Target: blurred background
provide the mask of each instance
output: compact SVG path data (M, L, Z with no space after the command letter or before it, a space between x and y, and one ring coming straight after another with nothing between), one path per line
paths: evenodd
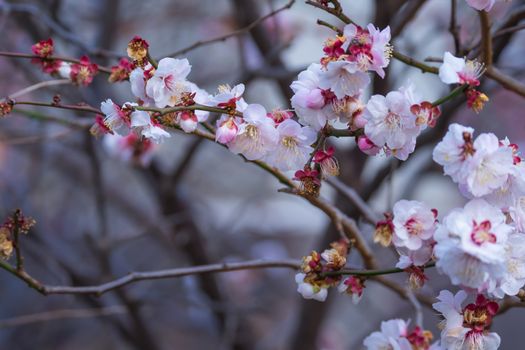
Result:
M324 214L301 198L276 192L281 187L273 177L213 143L174 131L169 141L153 149L150 159L139 159L114 147L110 140L94 139L87 130L38 120L39 113L69 120L93 121L90 114L24 106L0 121L0 218L5 218L17 207L38 222L22 243L28 272L49 285L96 285L131 272L254 259L299 259L314 249L323 250L338 234ZM6 272L0 271L0 348L25 349L362 349L362 339L380 327L380 321L392 318L414 318L413 306L376 282L368 282L363 299L356 307L349 297L331 293L326 303L303 300L295 290L294 271L269 268L137 283L99 297L83 296L42 296ZM127 43L135 34L147 39L154 57L162 58L195 42L238 30L288 2L274 0L146 0L52 0L0 1L1 51L30 53L32 43L53 37L58 55L77 57L87 53L97 64L112 66L125 56ZM356 189L380 214L401 198L423 200L443 214L464 202L456 187L431 160L431 150L453 120L476 128L476 132L491 131L525 148L525 99L487 80L480 87L491 99L479 116L467 108L462 97L445 105L437 127L419 137L417 150L403 165L386 158L369 158L357 151L351 139L332 140L342 172L340 180ZM319 18L341 27L341 23L299 0L290 9L282 11L246 33L185 53L193 67L189 79L213 94L219 84L247 84L246 101L263 104L268 109L289 108L290 84L310 63L320 60L323 42L334 34L315 22ZM380 28L391 25L395 49L416 58L441 57L445 50L455 51L450 28L451 3L455 3L459 37L464 54L475 55L479 37L479 17L464 1L342 0L346 15L362 25L372 22ZM133 98L128 82L107 84L107 76L99 74L88 88L57 86L25 95L24 100L50 102L57 93L64 103L84 102L97 107L108 97L120 104ZM393 60L384 80L376 79L367 95L384 93L412 82L425 100L433 100L449 92L438 78ZM525 32L516 31L498 36L494 42L496 66L519 81L525 81ZM0 57L0 96L6 96L35 83L50 79L28 60ZM520 349L521 310L512 310L494 320L494 328L503 338L502 349ZM496 29L517 26L525 19L524 1L498 3L490 14ZM321 194L357 220L370 243L374 228L361 221L355 207L325 184ZM435 296L449 281L429 270L431 280L421 292ZM373 246L381 266L392 267L397 259L391 250ZM438 337L436 314L425 309L424 325ZM350 255L350 264L361 264L356 253ZM405 283L407 275L399 274L391 279Z

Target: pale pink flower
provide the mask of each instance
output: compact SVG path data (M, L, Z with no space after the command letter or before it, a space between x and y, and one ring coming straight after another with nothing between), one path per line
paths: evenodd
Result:
M171 137L171 135L161 127L153 122L148 112L142 111L135 111L131 113L131 127L140 135L152 141L157 144L161 143L167 138Z
M392 53L392 48L390 44L391 35L389 26L382 30L381 31L372 24L369 24L367 27L370 34L372 38L372 45L371 52L373 57L371 66L370 66L369 70L375 71L383 79L385 74L384 70L389 64Z
M276 148L268 153L266 157L266 162L280 170L285 171L302 169L305 165L313 149L310 145L315 142L317 133L308 127L303 127L298 123L290 118L277 125L277 130L279 134L279 139Z
M267 117L267 113L263 106L256 104L251 104L244 110L243 117L244 122L239 126L239 130L234 140L227 144L231 152L238 154L243 154L248 160L259 160L265 157L271 151L275 149L279 140L279 132L275 129L273 120Z
M159 61L158 66L153 75L146 83L146 90L147 96L153 98L157 107L173 106L178 104L181 94L190 91L186 78L192 69L187 59L164 58Z
M101 103L101 111L105 114L104 123L108 129L121 136L126 136L129 132L131 127L130 122L129 115L119 106L114 103L111 99L107 99L107 100Z
M223 113L217 122L216 141L223 144L226 144L232 141L236 136L238 132L239 126L242 122L241 118L230 116Z
M365 135L360 135L357 140L357 144L360 150L364 153L371 156L377 155L381 150L381 148L376 145Z
M339 292L351 295L353 304L358 304L362 297L363 293L364 286L363 281L359 278L354 276L350 276L343 279L337 288Z
M244 93L245 89L244 84L238 84L232 88L227 85L223 85L219 86L218 93L214 96L210 98L210 104L221 108L230 108L235 111L243 112L248 105L242 97Z
M484 70L484 65L478 62L456 57L449 52L445 52L443 63L439 69L439 78L446 84L468 84L472 86L477 86L480 84L479 79Z
M365 126L365 135L377 146L381 148L385 147L398 158L402 160L406 159L415 146L415 140L420 131L419 127L415 124L416 116L410 112L410 104L405 94L398 91L392 91L385 96L379 95L372 96L368 102L363 115L367 122Z
M514 230L507 224L505 215L497 208L492 206L482 199L474 199L465 205L464 209L455 209L444 218L443 223L439 225L434 237L436 244L434 248L434 254L438 259L436 265L440 271L448 275L454 285L460 285L481 291L486 290L493 291L501 280L505 272L505 248L508 235Z
M381 331L374 332L364 339L363 343L367 350L381 350L385 349L398 350L412 350L412 346L406 337L408 333L408 325L404 320L398 319L394 319L381 322Z
M146 77L149 73L146 73L144 69L138 67L131 71L129 78L131 89L133 95L143 102L143 105L150 106L155 104L154 100L146 94L146 81L147 81ZM147 72L153 68L149 63L145 68Z
M338 118L332 107L332 102L335 98L335 94L332 98L330 93L320 88L321 64L311 64L307 69L299 74L298 79L290 85L294 93L291 99L291 103L300 121L304 125L311 126L314 130L319 131L325 126L327 122Z
M444 167L444 173L449 176L457 183L465 183L468 176L476 164L473 158L475 151L473 140L474 129L454 123L449 126L448 131L441 142L437 144L433 151L433 160Z
M358 69L364 72L369 71L375 71L380 77L384 78L384 69L388 66L392 52L392 48L389 42L391 38L390 29L391 28L387 27L381 31L372 24L368 24L367 29L364 29L353 24L348 24L343 29L345 40L341 47L346 51L346 59L357 64Z
M394 217L393 221L394 227L393 242L396 247L405 247L411 250L419 250L423 245L424 241L431 239L435 231L436 223L437 211L426 206L424 203L416 201L400 200L394 205L393 210Z
M494 332L489 332L489 328L493 317L498 310L498 304L493 301L488 300L479 294L475 302L463 308L462 304L468 295L463 291L459 291L455 296L450 291L442 290L437 298L439 302L433 304L433 307L443 315L444 319L442 323L441 342L441 347L445 349L456 350L497 350L501 341L499 335Z
M356 63L343 60L330 62L326 65L326 71L322 70L319 79L319 88L332 91L338 99L342 99L346 96L353 96L360 95L365 87L369 85L370 79L368 75L360 70L359 69Z

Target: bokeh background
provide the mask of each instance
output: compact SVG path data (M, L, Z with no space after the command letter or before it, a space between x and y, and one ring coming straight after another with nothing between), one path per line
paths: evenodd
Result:
M321 250L338 235L326 216L303 199L277 192L280 187L273 177L216 145L175 131L169 141L156 148L151 163L141 166L110 152L104 140L96 140L87 131L38 120L38 113L74 120L91 120L93 115L53 109L21 108L0 121L0 217L4 218L17 207L37 220L37 225L22 242L28 271L46 284L75 285L98 284L130 272L255 259L297 259L314 249ZM362 339L389 318L414 318L413 305L371 280L359 305L352 305L351 298L331 293L327 302L305 301L295 292L294 271L269 269L136 283L98 298L86 296L41 296L7 273L0 271L0 349L35 349L362 349ZM194 43L239 29L286 3L278 0L146 0L28 0L0 2L1 50L28 53L33 42L51 37L55 40L58 54L77 57L87 53L97 63L109 66L125 55L126 43L137 34L149 41L152 54L160 58ZM267 109L289 108L290 84L301 70L322 57L322 44L333 33L315 23L318 17L341 27L341 23L299 0L291 7L245 33L211 45L202 46L185 54L193 66L189 79L213 94L219 84L246 83L246 101L265 105ZM453 120L475 127L477 132L491 131L525 147L525 99L488 80L481 86L491 99L479 116L468 109L461 98L445 106L437 128L420 137L421 146L403 165L386 158L368 158L355 149L353 140L333 140L342 172L340 180L354 187L380 214L401 198L424 200L442 214L464 202L456 187L431 160L431 150ZM449 31L451 0L341 0L347 15L360 24L391 25L395 49L417 58L438 57L455 47ZM128 82L108 84L103 74L88 88L57 86L29 94L23 99L48 102L58 93L64 103L84 102L96 106L109 97L119 104L132 99ZM437 77L393 61L384 80L376 79L367 94L384 93L412 82L424 98L431 101L449 92ZM0 57L0 96L5 96L37 82L50 79L28 60ZM500 35L495 42L495 65L521 82L525 81L525 32ZM495 319L494 328L504 340L501 349L521 349L521 310L515 309ZM478 15L461 0L456 2L458 30L463 48L473 48L479 41ZM523 0L498 4L490 14L496 28L518 25L525 17ZM325 184L321 194L356 219L359 215L348 201ZM449 282L432 271L431 280L421 291L434 296ZM376 245L373 249L383 267L395 265L395 253ZM437 315L425 309L424 325L437 335ZM370 242L373 228L361 221L362 231ZM350 264L361 264L357 254L350 255ZM405 283L405 274L391 278Z

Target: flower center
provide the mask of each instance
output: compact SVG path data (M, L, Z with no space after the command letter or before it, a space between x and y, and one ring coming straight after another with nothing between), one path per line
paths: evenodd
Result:
M471 234L471 238L474 243L479 246L486 242L491 243L496 243L496 238L495 234L491 233L491 222L487 220L482 222L478 225L474 220L472 225L474 226L473 230Z
M290 149L295 149L297 146L297 141L294 137L290 136L287 136L283 138L281 142L282 142L283 146Z
M404 225L408 232L412 235L416 235L420 234L423 230L423 226L421 222L420 222L414 218L410 218L410 219L406 221L405 225Z
M248 136L250 138L255 141L259 139L259 131L257 127L253 125L248 125L246 128L246 133Z
M401 118L399 115L399 114L389 111L385 119L386 123L390 129L394 129L399 127L401 123Z

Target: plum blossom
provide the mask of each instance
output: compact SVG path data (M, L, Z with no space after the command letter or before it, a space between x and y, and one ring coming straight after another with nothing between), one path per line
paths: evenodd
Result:
M263 106L256 104L251 104L244 110L243 117L244 122L239 126L239 130L235 138L228 145L231 152L238 154L243 154L248 160L258 160L264 158L268 153L276 148L279 141L279 132L275 129L273 120L267 117L267 113Z
M199 123L206 121L209 115L209 111L195 110L183 110L183 111L176 113L176 121L185 133L190 133L195 131ZM180 97L180 101L176 105L187 106L197 103L203 105L209 104L209 96L206 91L201 89L191 82L188 82L189 91L184 93Z
M448 275L454 285L460 285L481 291L487 290L490 292L494 290L505 274L505 248L508 235L513 231L512 227L506 223L506 216L497 208L492 206L483 199L474 199L466 204L464 208L451 211L444 219L443 223L439 225L434 237L437 243L434 248L434 253L437 258L436 265L439 271Z
M445 52L443 62L439 69L439 76L442 82L446 84L467 84L474 87L480 85L479 79L484 70L484 65L478 62L456 57L449 52Z
M500 141L494 134L486 133L480 135L473 141L473 129L456 124L452 124L444 138L435 148L433 152L433 158L438 164L443 165L445 174L450 175L455 182L459 184L462 191L473 197L482 197L497 191L495 198L505 196L501 192L505 190L504 186L513 186L511 175L516 174L514 150Z
M248 105L242 96L243 96L245 89L244 84L238 84L232 88L227 85L223 85L219 86L218 93L210 99L210 104L217 107L224 108L232 112L237 111L242 112L246 109Z
M374 71L381 77L384 78L384 70L389 64L392 51L390 43L391 36L389 26L381 31L372 24L368 24L367 29L351 24L347 24L343 29L345 41L341 46L345 53L342 57L351 62L355 62L360 70L364 72L369 70Z
M157 144L161 143L166 138L172 137L167 131L166 131L157 123L153 121L149 113L142 111L135 111L130 114L131 122L131 127L140 135L152 141Z
M155 104L155 102L152 97L148 96L146 92L146 83L151 76L153 69L153 67L149 64L144 67L145 68L138 67L132 70L129 77L131 88L132 94L136 97L146 106L151 106Z
M223 114L217 122L216 141L223 144L226 144L232 141L236 136L239 129L239 125L243 122L240 118Z
M296 170L303 168L313 150L313 149L310 145L316 141L316 133L310 127L303 127L297 122L291 119L287 119L278 125L276 129L279 134L279 140L276 148L267 155L266 160L269 164L282 171Z
M389 26L382 30L380 30L372 24L368 24L367 28L369 32L372 39L372 46L371 51L372 57L372 61L371 65L368 69L375 71L382 78L384 78L384 69L388 66L392 52L392 48L390 44L391 35Z
M489 328L493 317L498 311L498 304L485 298L479 294L475 302L470 304L463 308L462 305L468 295L464 291L460 291L455 295L447 290L442 290L437 298L439 301L433 304L433 308L441 313L444 318L442 325L441 340L441 347L445 349L462 350L494 350L498 349L501 341L499 335L494 332L489 332Z
M365 73L359 70L356 63L345 61L337 61L333 62L329 62L326 67L326 71L322 71L319 81L319 88L332 91L338 99L342 99L346 96L351 96L360 95L362 91L370 82L369 76Z
M404 320L398 319L394 319L381 322L381 330L374 332L365 338L363 343L367 350L380 350L384 349L401 350L412 350L412 346L406 337L408 334L408 325Z
M423 245L424 241L431 239L435 231L437 211L426 206L424 203L416 201L400 200L394 205L393 210L394 217L393 222L394 227L393 242L396 247L405 247L411 250L419 250Z
M475 162L470 161L475 152L473 141L473 137L474 129L454 123L449 126L448 131L441 142L437 144L433 151L433 160L444 167L444 173L452 178L456 183L465 183L467 177L471 172Z
M158 62L158 66L153 75L146 83L146 90L147 96L151 97L155 102L155 106L162 108L168 106L173 106L179 103L181 94L190 91L186 78L192 69L187 59L176 59L167 57L162 59Z
M105 114L104 123L108 129L117 134L121 136L125 136L129 133L131 125L129 114L125 111L119 106L114 103L111 99L107 99L107 100L101 103L101 111Z
M476 165L471 170L466 179L466 188L473 196L478 197L486 195L503 186L507 181L509 176L513 171L513 156L511 148L502 146L496 136L491 133L485 133L478 136L473 144L475 154L471 161Z
M349 276L341 281L341 282L337 288L339 292L351 295L353 304L358 304L362 297L363 293L363 289L365 288L364 281L358 277L353 276Z
M331 102L335 96L333 97L326 91L320 88L320 77L322 73L320 64L311 64L307 69L299 74L298 79L290 85L294 93L291 99L291 103L299 119L302 124L310 126L317 131L321 130L326 124L329 121L337 119L337 115L334 113Z
M98 66L90 61L90 59L86 56L82 56L78 63L74 63L70 65L70 69L69 78L74 84L86 86L90 84L93 80L93 78L98 72Z
M375 95L370 98L364 111L364 117L367 121L364 131L369 140L379 148L384 148L390 154L401 160L406 160L415 147L416 139L420 132L420 128L416 124L416 117L410 110L410 104L405 94L399 91L392 91L385 96L379 95Z

